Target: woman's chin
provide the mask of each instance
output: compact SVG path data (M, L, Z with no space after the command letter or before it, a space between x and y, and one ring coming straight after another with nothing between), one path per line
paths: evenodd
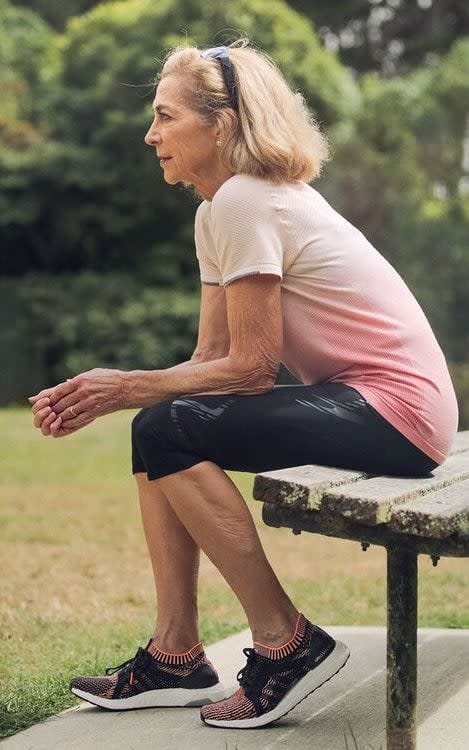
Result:
M177 183L181 180L171 175L164 172L163 177L166 183L172 185Z

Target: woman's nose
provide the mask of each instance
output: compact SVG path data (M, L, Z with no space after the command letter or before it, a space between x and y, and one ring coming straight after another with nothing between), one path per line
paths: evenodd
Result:
M156 127L152 124L148 130L145 136L144 140L147 145L152 146L157 145L160 141L160 137Z

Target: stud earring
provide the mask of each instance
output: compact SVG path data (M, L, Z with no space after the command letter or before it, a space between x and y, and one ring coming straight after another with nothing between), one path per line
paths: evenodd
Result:
M216 142L216 146L219 147L221 146L221 140L217 139Z

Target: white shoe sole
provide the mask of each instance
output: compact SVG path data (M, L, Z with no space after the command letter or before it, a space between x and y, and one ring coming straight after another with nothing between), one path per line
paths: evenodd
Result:
M71 692L80 698L94 705L108 709L121 711L131 709L157 707L178 707L201 706L208 703L212 703L226 698L226 691L222 684L219 682L210 687L195 689L175 688L146 691L128 698L116 699L111 699L100 697L76 688L71 688Z
M277 720L289 712L309 695L330 679L342 669L348 660L350 653L348 647L340 641L336 641L335 647L329 656L317 667L311 670L289 690L276 707L263 715L246 719L230 720L201 719L208 725L227 728L254 728L266 725Z

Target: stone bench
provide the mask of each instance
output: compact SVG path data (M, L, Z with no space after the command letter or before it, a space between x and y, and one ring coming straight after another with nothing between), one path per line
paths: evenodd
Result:
M253 497L263 502L263 520L268 526L292 528L294 535L306 531L360 542L365 551L371 543L383 546L387 549L387 750L416 750L417 630L417 556L422 553L430 555L435 566L441 556L469 557L469 431L458 433L451 454L445 463L425 478L406 478L370 475L358 472L313 465L301 466L259 474L255 477Z

